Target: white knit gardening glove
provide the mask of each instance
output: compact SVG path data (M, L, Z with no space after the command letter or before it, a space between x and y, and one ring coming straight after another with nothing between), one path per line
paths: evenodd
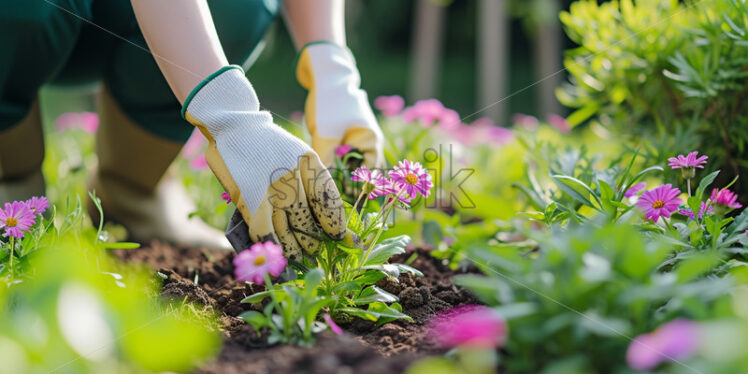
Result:
M312 146L326 165L334 165L335 148L340 145L348 145L364 154L364 164L370 167L383 166L383 136L369 103L366 94L360 87L360 76L353 57L349 50L335 44L325 42L309 43L303 48L299 56L296 73L298 81L308 92L305 107L305 120L312 137Z
M338 191L331 176L314 151L305 143L274 124L270 113L260 110L257 96L239 66L227 66L208 77L194 89L185 102L182 110L185 118L200 129L209 142L206 158L210 167L232 199L248 226L250 239L258 243L270 240L281 244L287 257L296 260L303 250L313 253L317 250L322 230L335 239L342 239L345 234L345 221L344 208Z

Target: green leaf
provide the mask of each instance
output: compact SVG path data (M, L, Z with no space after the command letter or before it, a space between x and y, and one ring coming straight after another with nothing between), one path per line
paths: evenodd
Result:
M256 293L245 298L240 303L256 303L260 302L266 298L271 296L271 294L274 294L276 298L279 298L279 301L286 300L287 294L282 290L272 290L268 291L264 291Z
M412 267L408 265L396 263L394 264L390 264L395 267L399 270L400 273L411 273L419 277L423 277L424 275L421 271Z
M255 311L246 311L237 316L254 327L257 332L263 327L268 326L269 322L266 316L259 312Z
M573 128L577 126L582 123L593 115L598 111L599 107L596 102L589 102L588 104L570 114L567 118L569 125Z
M341 294L352 293L361 291L362 287L359 283L352 281L349 281L338 284L332 288L332 291L337 294Z
M114 243L104 242L100 244L105 248L110 249L136 249L140 248L140 244L139 243L129 242L118 242Z
M403 235L396 237L387 239L374 246L369 255L369 256L364 264L365 266L382 264L389 260L389 258L395 255L405 253L405 248L410 241L410 237L407 235Z
M354 304L359 305L369 304L377 301L390 303L393 302L397 302L398 298L394 295L377 287L372 285L363 290L360 295L352 300Z
M702 200L704 191L711 185L718 175L720 171L718 170L714 172L713 172L706 176L701 180L697 189L694 195L695 196L701 201Z
M376 322L383 317L387 317L397 319L405 319L412 322L414 320L405 314L380 302L374 302L369 305L369 309L367 310L352 307L339 309L339 311L364 319Z
M560 189L575 200L594 209L599 210L602 205L600 199L588 185L581 181L573 177L564 175L552 175L551 177ZM588 196L592 196L598 204L597 206L593 205L589 199L583 195L580 189L588 194Z
M354 281L363 287L374 284L388 275L378 270L370 270L362 275L354 279Z

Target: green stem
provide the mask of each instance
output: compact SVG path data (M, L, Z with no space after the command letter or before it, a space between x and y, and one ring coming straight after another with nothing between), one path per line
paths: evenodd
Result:
M11 236L10 239L10 260L9 264L10 268L9 271L12 278L13 275L13 270L14 270L13 266L13 262L15 245L15 237Z
M363 266L368 258L373 247L383 232L388 218L395 205L405 190L403 187L394 198L387 209L384 209L388 206L386 202L385 206L380 213L385 210L386 210L386 213L383 220L382 219L382 224L379 228L373 240L368 243L368 247L364 245L365 248L367 248L366 252L359 266Z
M353 215L353 212L356 211L356 208L362 198L365 194L365 190L363 188L361 193L362 194L360 194L352 207L351 215L349 215L349 216L346 223L346 227L348 227L349 222Z
M687 184L688 196L691 197L691 193L690 178L687 179Z

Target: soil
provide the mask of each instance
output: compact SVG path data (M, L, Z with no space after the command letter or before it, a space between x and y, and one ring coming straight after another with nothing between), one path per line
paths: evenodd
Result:
M454 285L450 278L457 273L429 255L427 249L409 247L406 254L393 258L393 262L404 262L416 252L417 256L410 265L423 272L425 277L417 277L411 274L401 275L399 282L387 279L380 280L378 286L398 296L404 312L413 318L414 322L396 321L378 327L373 323L357 319L350 323L341 325L346 334L339 336L328 331L318 335L316 344L310 348L287 345L268 345L264 337L236 316L251 308L251 304L240 304L242 299L254 293L264 290L263 286L244 284L233 279L233 252L227 251L175 247L154 240L139 250L118 250L113 253L122 260L141 264L157 272L164 279L161 294L168 299L187 300L209 306L221 313L221 331L224 337L224 344L220 353L214 360L199 368L198 373L401 373L414 361L427 356L445 353L426 336L425 325L435 313L459 305L477 303L469 292Z

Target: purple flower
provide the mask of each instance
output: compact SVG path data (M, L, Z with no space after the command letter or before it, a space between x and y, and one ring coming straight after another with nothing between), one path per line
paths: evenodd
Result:
M646 182L642 182L628 188L624 194L624 197L629 198L635 196L641 190L645 188L646 188Z
M386 117L390 117L399 115L402 111L404 107L404 100L401 96L397 95L393 95L391 96L381 96L377 97L374 101L374 107L382 112L382 115Z
M323 317L325 321L329 327L331 331L338 335L342 335L343 334L343 330L335 323L329 314L324 314Z
M550 114L547 118L547 122L553 127L562 133L567 134L571 132L571 127L568 121L564 118L556 114Z
M205 154L200 154L200 155L191 160L189 163L190 168L197 171L202 170L208 169L208 165L207 160Z
M436 99L419 100L414 105L403 110L402 115L403 120L407 123L413 122L419 119L423 127L427 128L432 126L435 120L440 119L446 109L440 101Z
M89 133L93 133L97 132L99 125L99 118L96 113L86 112L81 113L65 113L59 116L55 121L55 127L57 131L63 131L73 129L80 129Z
M281 246L269 241L262 243L255 243L248 249L243 251L236 256L233 261L235 268L234 272L237 280L244 281L248 281L259 284L264 284L264 275L269 274L277 277L285 268L287 264L287 260L283 255Z
M340 145L335 148L334 151L337 157L341 158L341 159L353 149L350 145L344 144L345 145Z
M410 199L414 198L419 194L426 198L430 195L430 191L433 186L431 175L417 162L412 162L406 159L398 163L389 174L393 184L398 191L404 189Z
M503 317L490 308L479 305L466 305L453 308L438 314L430 320L427 326L428 336L441 347L450 348L465 345L493 348L500 347L505 344L508 333L508 327Z
M512 121L515 126L521 127L527 130L537 130L539 123L536 117L520 113L518 113L513 115Z
M4 209L0 209L0 228L4 229L3 237L24 238L24 232L28 232L30 228L35 222L35 214L30 210L25 202L15 201L13 203L4 203Z
M668 165L673 169L688 168L703 168L707 161L708 156L704 155L697 158L698 151L694 151L687 154L687 156L679 155L677 157L672 157L668 159L669 163Z
M712 192L710 198L713 203L729 208L741 208L743 205L737 202L738 195L726 189L718 189L714 188Z
M700 208L698 214L698 219L702 219L705 211L706 209L707 214L713 214L714 212L714 207L710 204L707 209L707 203L703 202L701 202ZM692 219L695 219L694 213L693 213L692 209L688 208L684 208L686 209L681 209L677 212L680 214L688 217Z
M687 359L695 352L698 347L698 341L699 337L697 325L691 321L683 319L678 319L661 326L656 330L649 334L644 334L635 338L629 346L626 355L628 366L635 370L650 370L656 367L661 362Z
M439 127L448 131L453 130L460 128L463 124L458 113L454 110L444 108L438 117L438 125Z
M225 193L222 193L221 198L225 200L226 202L226 204L230 204L232 201L231 197L230 196L227 192L223 192Z
M682 202L682 201L678 196L681 192L676 188L672 188L672 184L665 184L657 187L651 190L644 192L636 203L638 207L645 211L647 219L657 222L660 217L669 218L673 212L677 211Z
M35 196L30 199L26 201L26 206L34 215L43 214L49 206L49 201L44 196L38 197Z

